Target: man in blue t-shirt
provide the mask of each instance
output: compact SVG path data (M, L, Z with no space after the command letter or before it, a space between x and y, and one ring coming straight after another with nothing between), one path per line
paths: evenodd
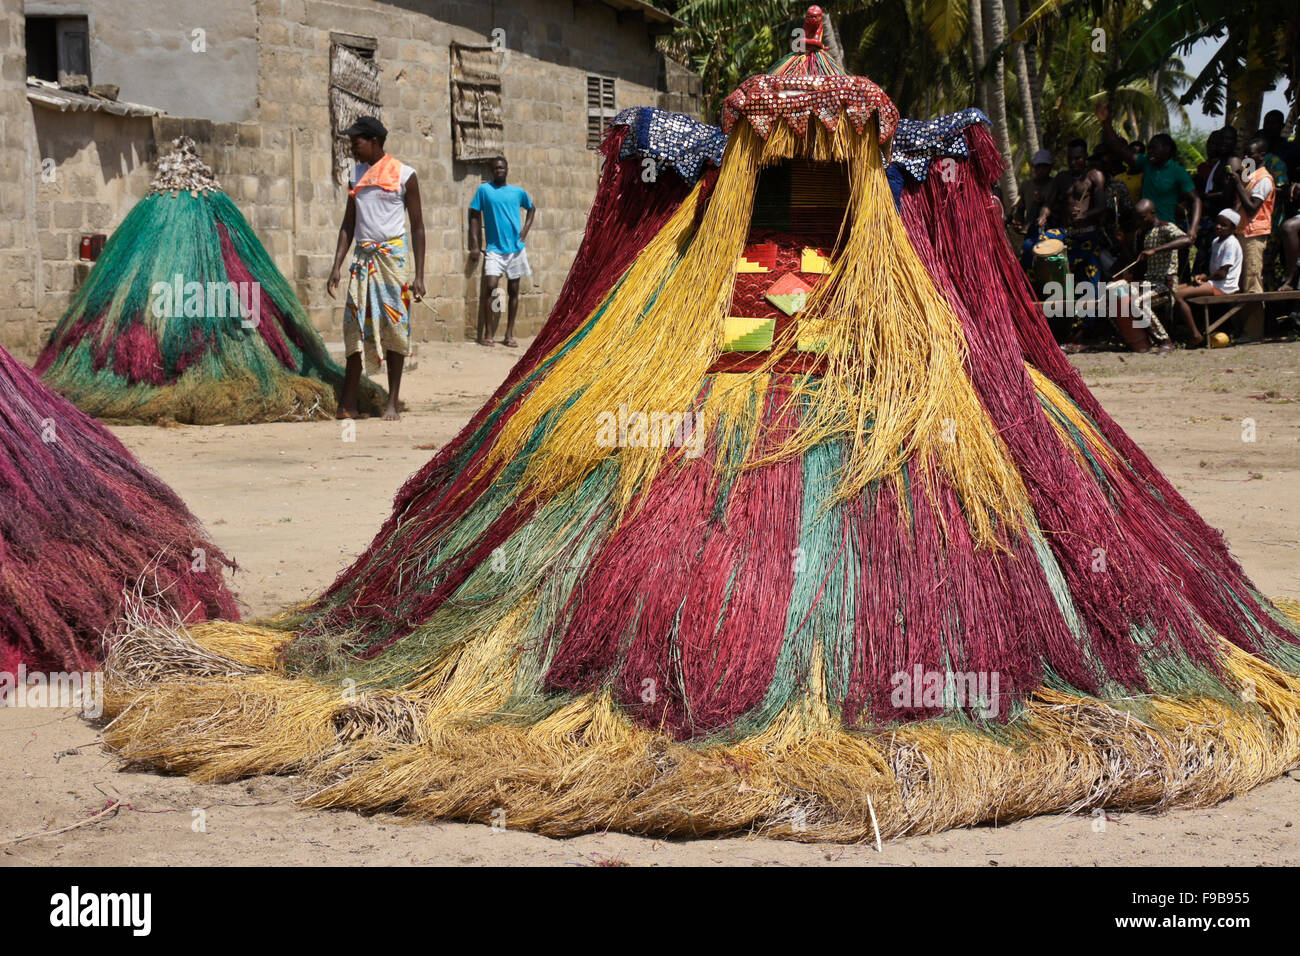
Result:
M472 259L485 251L476 339L479 345L492 346L500 314L499 280L502 275L507 277L508 300L508 321L502 344L508 347L517 347L514 332L518 306L520 278L531 273L526 254L525 241L534 219L536 209L528 193L520 187L507 184L508 164L504 157L498 157L491 162L492 181L480 185L469 206L469 252ZM520 208L528 211L521 228Z

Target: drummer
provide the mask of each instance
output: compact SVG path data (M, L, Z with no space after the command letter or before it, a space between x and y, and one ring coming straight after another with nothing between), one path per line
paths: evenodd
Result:
M1046 200L1040 208L1037 222L1041 236L1061 239L1066 245L1070 269L1077 283L1090 284L1099 298L1102 280L1100 253L1102 246L1100 223L1106 210L1104 177L1098 170L1089 166L1087 143L1080 138L1070 142L1067 151L1067 168L1054 178ZM1091 320L1081 321L1076 317L1072 338L1077 339Z
M1053 154L1049 150L1039 149L1032 158L1032 177L1020 185L1019 198L1008 219L1008 223L1014 231L1024 234L1021 256L1022 267L1029 271L1033 264L1033 246L1041 238L1037 228L1031 226L1030 217L1036 214L1048 200L1052 185Z

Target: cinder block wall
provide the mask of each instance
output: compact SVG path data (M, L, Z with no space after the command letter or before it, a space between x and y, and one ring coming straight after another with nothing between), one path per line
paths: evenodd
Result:
M31 358L37 334L37 311L43 283L40 252L35 221L36 185L40 170L32 145L35 137L31 112L25 93L25 50L23 0L0 0L0 272L4 285L4 303L0 311L0 344L23 358Z
M31 110L35 133L37 162L42 166L36 178L34 216L43 273L43 292L37 314L38 347L65 310L93 265L80 260L80 236L98 233L110 235L140 197L144 195L152 178L153 132L149 118L122 117L98 112L60 112L40 108Z

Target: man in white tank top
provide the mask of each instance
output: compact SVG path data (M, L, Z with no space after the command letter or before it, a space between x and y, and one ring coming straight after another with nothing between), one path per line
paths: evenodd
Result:
M389 401L383 420L398 420L400 382L405 357L410 354L410 303L425 295L424 272L425 238L417 176L412 168L397 161L384 150L387 131L375 117L361 117L344 132L350 137L352 153L357 162L349 177L349 194L326 292L333 298L340 281L343 262L355 238L356 250L350 273L343 326L347 362L344 389L338 412L340 419L358 416L357 400L364 353L367 370L374 373L387 361ZM407 282L407 248L405 222L408 214L415 275Z

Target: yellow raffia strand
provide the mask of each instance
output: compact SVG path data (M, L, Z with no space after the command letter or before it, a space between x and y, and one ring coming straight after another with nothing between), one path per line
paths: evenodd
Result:
M530 458L524 478L530 494L548 498L581 480L601 460L617 453L621 465L617 505L627 509L636 493L655 475L668 448L614 448L597 442L601 414L616 415L623 404L632 412L684 413L695 400L707 370L718 354L722 324L731 291L731 278L748 230L758 156L732 139L701 230L691 238L698 186L660 233L647 245L604 307L600 321L557 362L506 423L483 467L517 458L546 413L572 399L574 403L553 423L541 449Z
M754 446L759 434L766 391L771 377L765 374L744 375L723 374L715 377L697 413L696 428L718 429L724 432L739 426L742 430L739 434L728 435L728 440L736 442L745 450L745 458ZM719 455L715 461L715 473L719 478L728 465L727 455Z
M720 175L698 230L691 235L694 195L650 244L612 295L597 325L562 357L506 424L484 467L517 458L546 413L569 402L528 462L525 477L528 494L547 497L581 480L600 460L618 454L620 467L617 507L625 511L674 451L662 448L616 448L596 443L602 412L683 412L691 406L720 350L735 266L747 238L757 176L761 167L797 157L847 163L851 190L846 239L831 272L815 291L801 319L825 324L828 334L826 375L800 381L809 407L791 437L775 450L755 448L746 468L796 456L829 439L844 439L848 453L835 490L837 500L859 494L874 480L900 477L902 465L913 460L946 476L962 499L974 535L983 546L998 544L997 527L1017 527L1028 510L1027 495L1006 449L989 422L964 368L964 342L958 321L913 251L892 202L873 126L860 135L846 122L830 133L817 123L801 138L782 124L765 141L742 122L729 142ZM741 379L763 377L792 341L771 357L766 369L724 377Z
M996 522L1016 528L1028 510L1027 494L1005 447L990 424L965 370L965 345L958 320L918 259L893 204L873 126L858 135L849 124L840 124L833 137L820 130L813 141L827 144L824 152L847 160L850 188L847 234L829 275L815 290L800 318L827 330L826 373L819 381L806 381L809 408L795 434L772 457L803 454L816 444L836 437L848 441L848 452L835 494L838 499L858 494L873 480L900 477L901 465L911 461L933 468L949 480L963 502L974 536L984 546L997 543Z
M1056 384L1031 365L1026 364L1026 369L1037 391L1065 418L1078 430L1094 453L1111 463L1116 461L1117 456L1114 450L1086 416ZM1082 464L1084 459L1081 451L1061 423L1051 416L1047 416L1064 444Z
M1044 813L1087 809L1208 806L1274 777L1300 761L1300 679L1221 640L1223 670L1244 704L1236 707L1206 697L1140 699L1143 717L1102 701L1040 688L1021 717L1004 729L1008 742L940 723L920 723L873 735L846 732L827 701L820 659L811 661L805 689L767 729L737 743L692 748L630 722L606 692L578 696L534 723L485 721L504 699L518 655L516 621L480 633L448 651L424 680L399 693L365 694L351 701L340 689L267 671L241 675L214 673L211 655L229 651L231 669L267 658L256 641L284 636L245 624L203 626L203 647L178 630L119 645L108 667L106 740L125 757L211 781L269 772L295 773L316 789L304 798L309 805L364 810L397 809L420 818L480 820L560 836L611 828L634 832L687 835L749 830L788 839L850 841L919 833ZM153 665L160 658L174 663L163 675ZM122 661L122 646L146 659ZM192 674L179 663L193 658Z

